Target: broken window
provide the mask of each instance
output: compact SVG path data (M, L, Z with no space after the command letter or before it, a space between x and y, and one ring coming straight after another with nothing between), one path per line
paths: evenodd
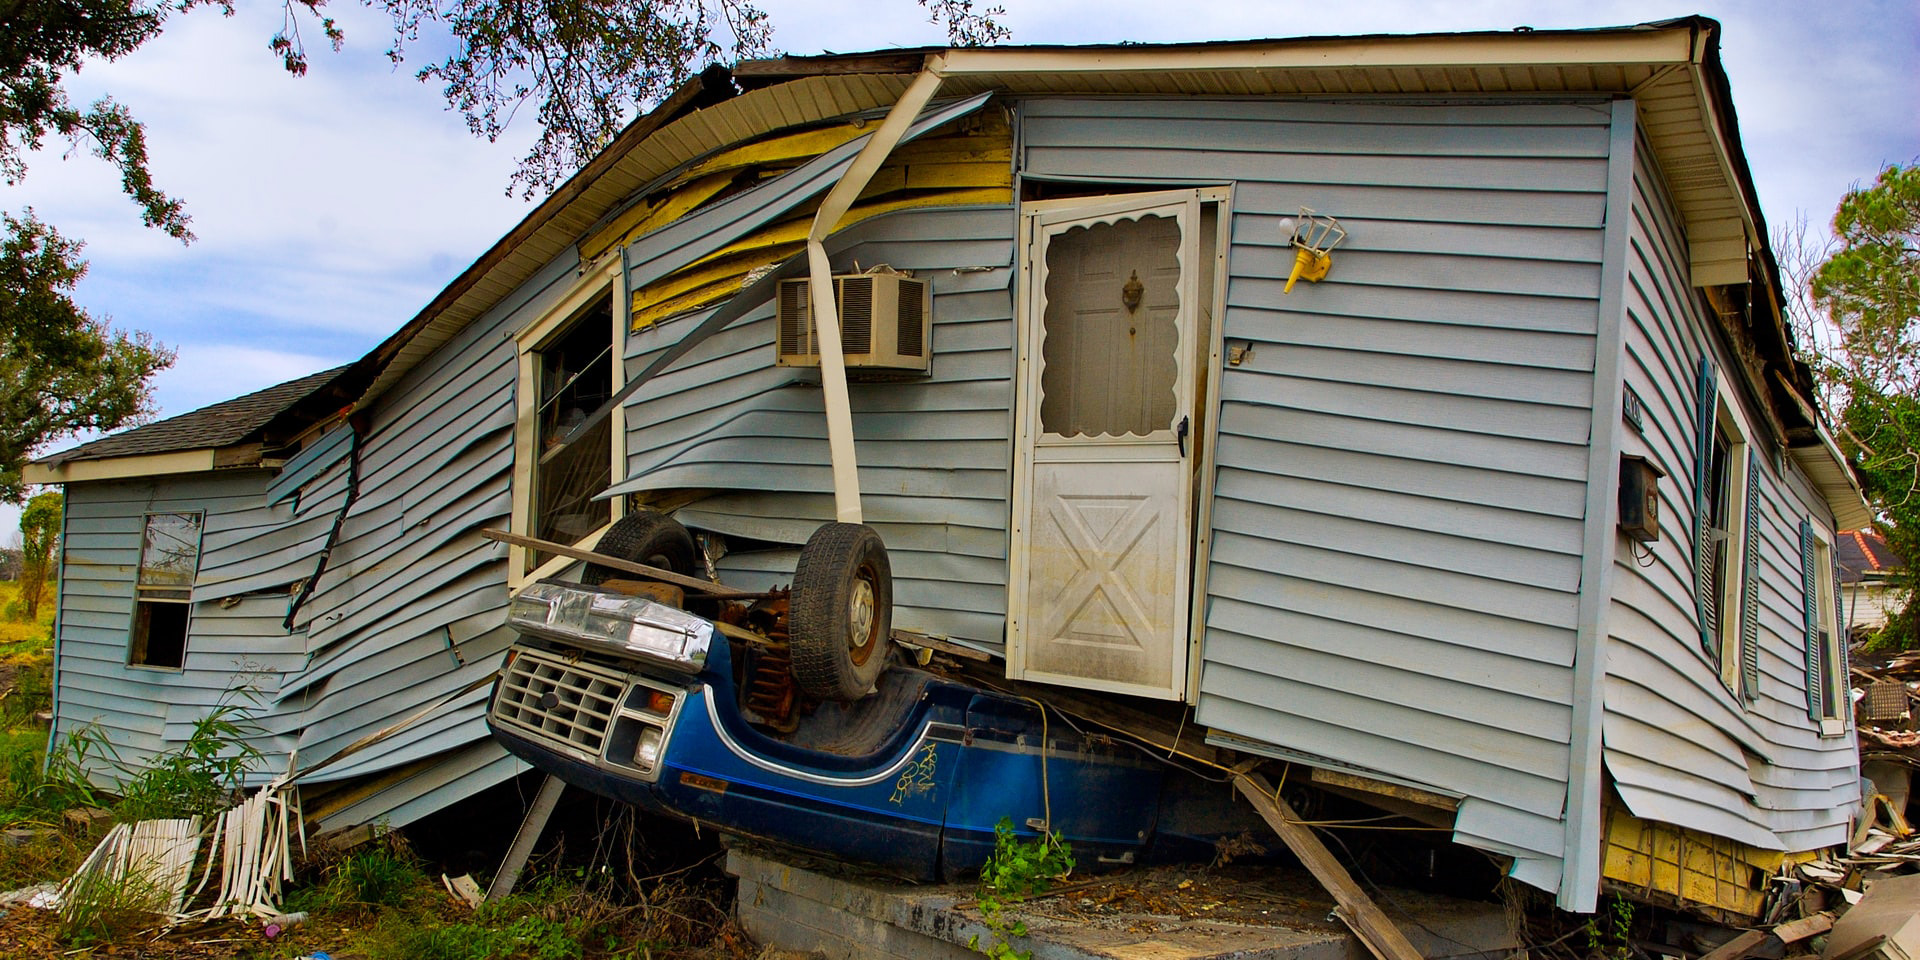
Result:
M609 403L620 381L623 312L616 308L621 298L610 267L583 278L553 309L519 333L519 376L512 530L538 539L572 545L589 544L618 517L619 506L610 499L595 499L612 485L621 454L623 420L617 408L575 437L575 433ZM558 562L551 552L513 547L512 580L516 586L526 578L552 574L539 569Z
M198 564L202 515L198 513L159 513L146 515L136 582L135 612L130 633L129 664L174 669L183 668L189 622L190 595Z
M538 464L535 473L534 536L563 543L580 540L611 521L611 504L593 498L611 485L610 420L603 419L582 437L566 444L567 436L612 396L612 334L604 320L611 308L611 296L604 296L587 307L580 318L536 354Z

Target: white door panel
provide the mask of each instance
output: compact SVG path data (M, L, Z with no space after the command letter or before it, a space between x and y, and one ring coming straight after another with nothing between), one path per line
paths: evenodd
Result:
M1013 677L1166 698L1180 698L1185 686L1193 521L1189 431L1194 413L1199 194L1183 192L1103 198L1029 215L1028 310L1023 342L1015 472L1014 556L1010 562L1009 673Z

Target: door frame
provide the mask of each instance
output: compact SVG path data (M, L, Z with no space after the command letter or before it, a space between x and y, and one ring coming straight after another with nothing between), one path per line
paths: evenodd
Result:
M1190 514L1186 657L1175 661L1171 696L1159 692L1158 697L1197 703L1208 574L1224 336L1223 332L1232 220L1232 190L1230 184L1132 191L1020 203L1017 208L1015 313L1008 528L1006 672L1009 679L1023 679L1024 631L1014 628L1026 622L1026 557L1016 547L1029 503L1033 473L1029 440L1038 414L1028 407L1033 386L1029 374L1035 331L1034 246L1042 216L1062 212L1087 217L1161 203L1197 200L1201 213L1195 225L1198 243L1194 266L1210 272L1199 277L1197 306L1205 311L1204 330L1195 339L1192 371L1194 426L1190 436ZM1140 695L1145 692L1131 685L1085 681L1078 688Z

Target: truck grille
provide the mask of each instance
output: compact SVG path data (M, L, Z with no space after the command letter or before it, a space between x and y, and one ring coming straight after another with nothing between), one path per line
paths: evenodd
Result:
M620 673L582 662L573 663L544 652L522 648L507 668L491 710L496 722L574 753L599 758L616 709L626 689L626 680Z

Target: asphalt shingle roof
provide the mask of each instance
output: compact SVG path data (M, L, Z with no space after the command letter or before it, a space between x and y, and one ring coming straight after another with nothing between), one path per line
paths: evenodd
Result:
M113 434L35 461L50 465L73 461L154 454L229 446L246 440L280 414L334 379L346 367L336 367L179 415Z

